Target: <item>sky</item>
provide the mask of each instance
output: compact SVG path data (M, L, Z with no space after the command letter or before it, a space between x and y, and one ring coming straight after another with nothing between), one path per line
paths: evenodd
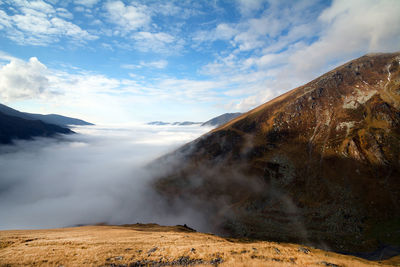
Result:
M292 1L270 0L170 0L125 1L117 0L41 0L37 1L15 0L0 0L0 102L22 111L47 114L54 113L80 118L98 124L125 124L158 120L167 121L204 121L226 112L245 112L289 90L305 83L347 61L371 52L392 52L400 50L400 0L336 0L330 1L314 0Z

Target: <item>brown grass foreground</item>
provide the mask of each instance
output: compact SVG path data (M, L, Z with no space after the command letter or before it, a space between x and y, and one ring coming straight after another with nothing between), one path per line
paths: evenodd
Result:
M85 265L96 266L169 266L173 265L222 266L379 266L400 265L399 257L383 262L374 262L361 259L356 257L343 255L293 244L269 242L247 242L219 237L214 235L195 232L182 226L161 226L154 224L134 224L136 225L114 226L99 225L45 230L18 230L0 231L0 266L81 266Z

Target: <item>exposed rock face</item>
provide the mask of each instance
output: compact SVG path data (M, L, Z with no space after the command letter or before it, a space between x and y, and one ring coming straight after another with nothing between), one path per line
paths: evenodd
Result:
M186 204L203 210L217 231L231 235L282 241L310 243L320 247L349 252L372 251L382 245L400 245L400 53L367 55L343 65L310 82L256 108L190 143L159 161L171 164L169 173L155 181L155 188L169 200L184 200Z

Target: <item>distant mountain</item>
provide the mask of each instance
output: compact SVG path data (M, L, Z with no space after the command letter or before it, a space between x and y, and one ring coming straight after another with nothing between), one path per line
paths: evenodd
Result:
M11 108L5 105L1 104L0 105L0 112L6 115L22 118L23 119L31 120L34 119L27 114Z
M69 134L74 132L69 129L61 127L57 125L49 124L43 122L39 120L25 119L19 117L13 116L8 115L0 111L0 144L7 144L11 143L15 139L31 139L38 136L49 137L54 136L58 134Z
M147 125L156 125L160 126L167 125L184 126L194 125L197 124L201 124L201 122L193 122L189 121L179 122L171 122L173 123L167 122L158 121L155 121L147 123Z
M243 114L241 113L226 113L211 119L208 121L204 122L201 126L215 126L217 127L222 125L239 116Z
M396 250L400 247L400 52L387 54L370 54L349 62L244 114L156 161L164 172L154 181L154 187L170 203L177 202L202 213L217 232L232 236L311 244L315 247L350 253L373 252L385 247Z
M172 125L185 126L193 125L197 124L201 124L201 122L193 122L189 121L186 121L182 122L173 122Z
M166 122L158 121L155 121L147 123L147 125L156 125L161 126L165 125L169 125L172 123Z
M64 116L55 114L50 114L46 115L29 113L23 113L34 119L40 120L47 123L54 124L61 126L76 125L94 125L94 124L78 119Z
M172 125L185 126L190 125L201 124L201 126L210 126L217 127L222 125L239 116L243 114L241 113L226 113L211 119L208 121L203 123L201 122L193 122L189 121L179 122L175 122L169 123L171 122L155 121L147 123L149 125L157 125L161 126L166 125Z
M19 111L2 104L0 104L0 112L7 115L17 117L28 120L40 120L46 123L58 125L64 127L68 126L69 125L92 125L94 124L79 119L67 117L55 114L50 114L46 115L29 113Z

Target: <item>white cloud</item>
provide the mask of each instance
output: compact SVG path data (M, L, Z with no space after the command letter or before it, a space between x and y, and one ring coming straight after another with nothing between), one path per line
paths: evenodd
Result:
M259 10L263 5L263 4L268 1L264 0L237 0L241 14L246 16L250 15L255 11Z
M160 60L156 61L152 61L148 62L142 61L138 64L137 65L133 64L125 64L121 65L122 68L129 69L135 69L145 67L160 69L164 69L168 64L168 61L164 60Z
M289 44L299 38L299 34L302 33L302 37L310 38L319 32L317 26L310 27L310 21L314 20L318 15L316 11L316 0L308 1L296 1L290 4L283 1L265 1L261 0L247 1L238 0L239 4L238 8L242 12L246 13L258 10L261 14L254 16L246 16L237 23L220 23L214 29L206 31L202 30L195 33L193 40L198 43L207 42L212 42L218 40L224 40L230 42L227 44L240 51L245 52L268 47L284 41ZM268 2L268 8L264 9L265 2Z
M48 92L46 90L49 84L49 81L46 76L47 69L36 57L32 57L26 62L16 59L12 59L8 64L1 67L0 70L0 96L2 101L7 102L23 99L39 98Z
M275 95L273 91L274 90L266 89L262 89L264 90L260 90L257 94L253 95L250 96L239 101L233 101L229 103L226 107L227 109L232 110L238 110L244 112L245 112L255 107L272 99Z
M148 13L146 6L135 3L133 3L130 5L126 5L121 1L114 1L112 2L106 2L105 6L107 13L108 20L112 23L118 25L118 30L114 33L118 35L120 34L124 35L134 30L136 30L148 25L152 19Z
M74 0L74 3L80 5L86 6L87 7L91 7L98 3L100 1L98 0Z
M400 49L400 1L394 0L385 0L351 1L337 0L320 15L319 20L325 26L319 40L305 48L298 51L290 58L290 64L294 65L297 74L309 79L314 75L331 61L342 62L350 59L355 56L369 52L382 52L395 51Z
M64 8L57 8L56 11L58 16L68 19L71 19L69 20L73 19L73 14L66 9Z
M153 51L151 52L168 53L178 53L182 49L184 44L182 39L177 39L173 36L167 33L161 32L155 32L157 33L141 31L133 34L132 38L135 42L135 47L140 50L146 52Z
M196 42L200 42L200 43L208 41L225 40L229 40L233 37L238 33L238 30L234 28L230 25L226 23L221 23L216 26L216 28L210 31L199 31L195 33L192 39Z
M65 18L69 19L72 18L72 14L63 8L54 9L51 5L41 1L30 2L19 0L21 1L15 1L14 15L9 15L4 11L0 11L0 25L7 33L7 37L20 44L41 45L46 45L57 42L62 38L66 37L75 42L83 42L87 40L93 40L98 38L95 36L82 29L77 25L64 19Z

